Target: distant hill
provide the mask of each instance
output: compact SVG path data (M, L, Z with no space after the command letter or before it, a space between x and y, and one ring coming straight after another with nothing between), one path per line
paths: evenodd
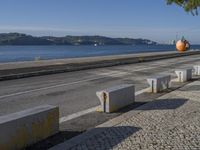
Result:
M156 45L157 43L153 41L146 39L140 39L122 38L112 38L101 36L68 36L60 37L46 36L36 37L29 35L18 33L1 33L0 36L0 45Z

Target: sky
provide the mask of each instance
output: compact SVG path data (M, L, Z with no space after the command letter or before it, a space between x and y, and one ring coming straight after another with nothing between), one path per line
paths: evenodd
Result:
M184 12L183 9L175 5L166 5L166 0L0 0L0 33L17 32L29 34L36 36L48 35L53 36L78 35L99 35L113 37L143 38L149 39L161 43L167 43L180 38L183 36L193 44L200 44L200 16L192 16L192 14Z

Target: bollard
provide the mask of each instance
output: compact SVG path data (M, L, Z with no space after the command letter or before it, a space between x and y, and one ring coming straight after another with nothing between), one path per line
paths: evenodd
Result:
M194 74L196 75L200 75L200 65L195 65L194 68Z
M148 84L149 82L150 88L149 92L156 93L157 93L169 88L170 87L170 83L171 77L170 75L160 75L156 76L150 77L147 79Z
M184 82L188 81L192 79L192 69L190 68L186 69L179 69L175 70L175 72L178 78L178 82Z
M100 101L101 105L100 111L104 112L109 113L116 111L124 107L133 103L135 99L135 89L134 85L128 84L125 84L121 85L96 92L96 94Z
M41 106L14 113L3 116L0 116L0 150L4 150L23 149L28 146L42 140L59 132L59 108L54 106L46 105L42 106Z

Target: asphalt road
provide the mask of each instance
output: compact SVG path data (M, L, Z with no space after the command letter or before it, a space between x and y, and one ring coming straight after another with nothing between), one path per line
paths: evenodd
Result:
M96 91L106 88L125 83L134 84L137 92L148 87L146 79L150 76L160 74L171 74L173 78L177 78L174 72L175 68L186 68L191 67L196 64L200 64L200 55L192 55L194 56L189 56L162 60L142 63L103 68L94 69L72 72L26 78L14 80L2 81L0 83L0 116L6 114L15 112L41 105L46 104L59 106L60 110L60 117L64 118L78 112L90 109L100 105L100 103L96 96ZM61 123L60 127L62 132L41 144L39 142L39 147L48 148L45 146L52 146L83 132L84 131L119 115L124 112L122 110L120 113L108 114L102 114L95 112ZM137 105L136 103L131 109L136 107L144 102L150 101L154 98L155 94L142 94L136 98ZM32 149L38 148L35 144Z
M164 60L127 65L95 69L66 73L34 77L27 78L14 80L4 81L0 81L0 115L2 115L18 111L40 105L45 104L58 105L60 108L60 117L67 116L74 113L99 105L99 101L96 96L96 91L106 88L121 84L126 83L134 84L136 87L136 91L138 91L148 87L146 80L147 76L155 75L159 73L165 73L173 75L175 78L174 69L177 68L191 67L195 64L200 63L200 55L192 55L194 56L189 56Z

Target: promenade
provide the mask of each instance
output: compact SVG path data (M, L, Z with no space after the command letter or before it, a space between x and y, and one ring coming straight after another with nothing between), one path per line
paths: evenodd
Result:
M107 127L105 125L96 129L95 127L105 122L122 115L122 118L125 119L124 113L131 111L130 113L137 114L138 118L143 120L141 115L144 113L150 114L148 109L144 111L140 106L144 107L154 101L158 98L189 83L173 83L171 88L164 92L155 94L145 93L145 89L149 87L146 79L151 76L160 74L171 75L173 81L176 77L175 70L178 68L188 68L198 64L200 64L200 54L181 57L155 60L150 62L144 62L127 64L109 67L97 68L63 73L40 76L2 81L0 83L0 116L1 116L39 106L44 105L51 105L59 107L60 132L54 136L29 147L31 149L47 149L59 144L85 132L94 128L95 132L106 128L112 133L117 133L111 130L110 125ZM109 114L95 112L96 108L100 105L100 102L96 95L96 91L121 84L131 84L135 85L136 99L134 104L117 112ZM133 128L135 133L140 133L142 130L137 128L145 128L146 125L142 126L143 125L134 126L123 124L122 126L131 126L131 133ZM159 116L161 109L157 110L153 110L149 111L156 114L152 111L159 112L155 115ZM121 142L118 139L112 147L113 148ZM119 129L117 124L112 124L116 129ZM126 139L125 134L121 140L122 142ZM162 112L167 111L172 109L163 109ZM127 116L127 121L133 117L131 117ZM136 124L140 122L135 119ZM194 76L195 81L198 77ZM135 127L138 131L139 132L135 132ZM179 108L186 105L181 105ZM137 112L143 112L138 114ZM152 119L154 117L148 117ZM120 128L119 132L121 132Z
M52 60L47 60L31 61L19 62L1 63L0 66L0 81L4 80L15 79L23 78L28 77L46 75L67 72L84 70L89 69L93 69L121 65L137 63L142 62L146 62L160 60L165 59L176 58L185 56L189 56L196 55L200 54L200 50L192 50L182 53L180 53L176 51L156 52L152 53L142 53L118 55L108 56L91 57L77 58L58 59Z
M66 142L56 146L50 150L66 150L70 149L81 150L107 150L111 149L122 150L171 150L200 150L200 81L195 81L179 89L158 98L154 101L141 106L131 111L105 123L89 131Z

